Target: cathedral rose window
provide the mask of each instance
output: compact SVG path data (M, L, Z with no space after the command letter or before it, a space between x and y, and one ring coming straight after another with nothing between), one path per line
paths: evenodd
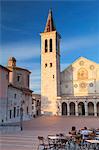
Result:
M89 86L92 87L93 87L93 83L90 83Z
M81 66L85 65L84 64L84 61L80 61L79 64Z
M90 67L91 70L94 70L94 66L92 64Z
M86 88L87 86L87 84L83 82L84 83L80 83L79 87L80 85L80 88Z
M79 86L76 84L74 84L74 87L77 88Z

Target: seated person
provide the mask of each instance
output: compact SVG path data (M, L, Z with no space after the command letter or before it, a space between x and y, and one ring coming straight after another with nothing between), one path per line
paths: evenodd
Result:
M76 128L75 126L72 126L72 128L70 132L69 133L69 134L76 135L76 131L77 133Z
M94 139L94 138L96 135L96 131L93 129L91 133L89 133L89 137L90 139Z
M84 128L85 129L81 130L80 134L81 133L83 140L87 140L89 136L89 132L87 128L88 127L84 127Z
M79 130L75 137L76 143L79 144L82 142L82 134L81 136L80 132Z

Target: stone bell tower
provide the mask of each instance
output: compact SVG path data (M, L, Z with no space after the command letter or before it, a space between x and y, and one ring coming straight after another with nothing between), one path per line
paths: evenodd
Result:
M41 36L41 112L44 114L54 115L57 114L57 105L56 100L57 102L57 96L60 96L60 36L58 32L56 30L53 19L52 13L51 9L49 12L47 21L44 32L40 34Z

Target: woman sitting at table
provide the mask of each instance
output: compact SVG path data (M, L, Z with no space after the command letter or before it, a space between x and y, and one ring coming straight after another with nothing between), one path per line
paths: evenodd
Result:
M69 134L76 135L76 131L77 133L76 128L75 126L72 126L72 128L70 132L69 133Z

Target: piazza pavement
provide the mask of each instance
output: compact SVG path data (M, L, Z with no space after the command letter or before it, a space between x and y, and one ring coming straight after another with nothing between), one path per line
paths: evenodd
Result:
M0 129L0 150L37 150L38 144L38 136L44 136L46 139L48 135L51 135L61 133L67 134L71 128L72 126L76 126L77 131L85 126L86 126L89 128L99 128L99 118L97 117L72 117L74 116L69 117L61 116L62 117L56 116L43 116L36 118L29 121L24 121L23 124L23 131L20 131L20 127L19 126L13 127L4 127Z

